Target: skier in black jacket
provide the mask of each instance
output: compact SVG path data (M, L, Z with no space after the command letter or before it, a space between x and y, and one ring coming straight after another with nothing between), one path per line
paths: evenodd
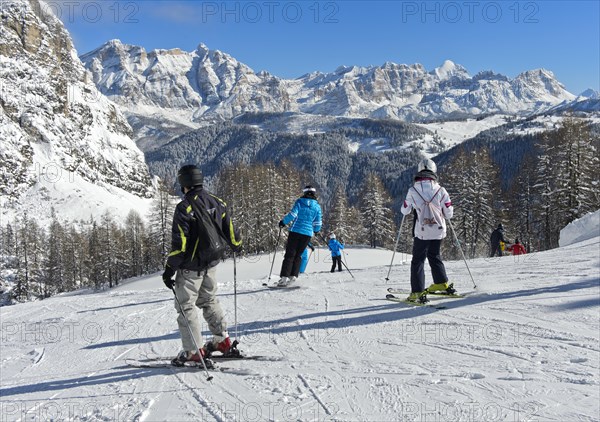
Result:
M497 227L492 233L490 239L491 253L490 257L494 257L497 253L497 256L502 256L502 252L500 242L507 243L504 238L503 233L503 225L500 223Z
M182 340L183 349L173 361L174 365L182 365L187 361L200 361L199 353L206 357L207 352L218 351L225 354L230 351L231 345L223 312L216 296L217 287L216 274L216 267L219 261L214 261L202 266L196 255L199 242L203 241L198 235L191 201L205 210L218 224L233 250L239 250L241 246L241 239L234 227L224 201L213 195L203 188L203 176L201 170L192 164L181 168L178 174L178 180L185 198L175 208L172 229L172 251L168 257L162 278L166 286L175 291L181 307L175 301L175 306L179 315L178 324ZM199 350L195 350L194 339L198 341L201 337L201 327L198 316L198 309L202 309L204 317L213 336L212 340ZM190 327L186 326L183 314L187 317ZM176 275L175 281L171 278Z

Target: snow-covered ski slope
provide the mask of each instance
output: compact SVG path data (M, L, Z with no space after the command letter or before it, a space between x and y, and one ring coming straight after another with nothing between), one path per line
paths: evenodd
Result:
M216 373L210 384L202 372L192 369L128 367L125 359L175 355L180 346L171 294L163 285L159 275L133 280L113 290L97 293L83 292L0 309L2 330L0 403L1 421L21 420L258 421L274 420L317 421L599 421L600 404L599 284L600 237L562 248L523 256L468 261L479 288L474 291L463 261L447 262L448 274L460 292L470 294L462 299L431 298L445 303L448 309L414 308L384 300L387 287L409 288L409 264L398 254L389 281L385 282L391 251L347 248L347 260L356 280L346 272L329 274L330 259L324 250L312 258L299 290L283 291L262 287L271 266L267 256L237 264L239 338L247 354L271 357L268 361L232 361L219 364L228 370ZM219 266L220 297L234 332L233 270L231 261ZM274 265L277 271L281 260L279 255Z

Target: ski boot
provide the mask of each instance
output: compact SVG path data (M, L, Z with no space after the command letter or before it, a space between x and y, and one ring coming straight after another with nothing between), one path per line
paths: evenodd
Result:
M206 353L206 356L211 357L214 352L218 352L221 354L214 356L221 358L238 358L243 357L237 347L239 343L237 340L232 343L229 336L226 333L222 336L214 336L212 340L206 343L203 349Z
M186 366L186 363L192 363L195 365L200 365L203 359L207 369L214 369L214 364L208 357L204 349L200 349L198 352L184 351L186 350L181 351L176 357L171 360L171 364L174 366L181 367Z
M451 295L456 293L456 291L453 287L453 283L450 284L446 283L434 283L427 288L426 291L430 293L442 292L442 294L446 294Z
M410 302L412 302L424 304L429 302L429 299L427 299L427 290L426 290L422 292L415 292L410 294L406 300Z

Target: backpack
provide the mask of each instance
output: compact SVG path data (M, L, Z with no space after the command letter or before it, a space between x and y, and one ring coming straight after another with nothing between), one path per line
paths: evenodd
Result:
M226 237L221 228L215 220L205 208L198 205L193 199L189 201L195 215L195 230L198 236L198 241L195 253L192 258L197 257L199 269L205 269L213 262L223 259L229 246Z
M421 194L415 188L414 190L423 201L423 203L417 212L418 220L420 225L421 237L425 239L433 239L438 238L440 234L444 229L444 218L441 207L438 207L431 203L433 200L441 190L441 186L434 194L429 201L425 200Z

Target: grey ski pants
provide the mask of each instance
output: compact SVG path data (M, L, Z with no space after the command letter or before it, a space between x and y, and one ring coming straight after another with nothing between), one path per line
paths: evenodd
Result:
M202 271L199 276L197 271L177 270L174 288L182 308L180 308L175 300L175 307L179 315L177 320L182 340L183 349L187 351L195 351L194 343L190 333L190 328L199 348L203 346L201 324L199 320L198 309L202 309L204 318L212 335L222 335L227 328L222 309L216 295L217 290L216 271L216 266ZM185 313L190 325L189 330L181 313Z

